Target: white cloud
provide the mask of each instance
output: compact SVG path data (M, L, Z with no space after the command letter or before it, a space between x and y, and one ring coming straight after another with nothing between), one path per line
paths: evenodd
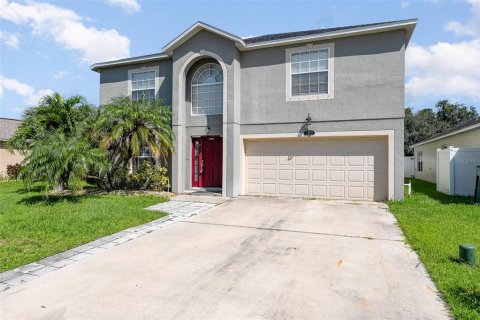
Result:
M68 72L64 70L60 70L56 72L53 76L53 78L59 80L57 79L61 79L68 74Z
M16 50L19 48L19 41L18 37L10 33L0 30L0 41L8 47Z
M411 101L421 97L444 98L460 101L466 99L480 102L480 33L470 32L470 39L457 42L439 42L430 46L422 46L417 44L411 43L406 53L406 73L409 78L406 84L407 101ZM461 26L480 24L480 16L478 3L472 5L472 17L466 25L456 22ZM457 28L454 32L458 34L461 29ZM465 28L463 35L467 35ZM452 26L451 21L448 25Z
M68 50L75 50L80 52L82 61L90 63L124 58L129 56L129 51L130 41L127 37L120 35L115 29L97 29L92 27L88 27L81 21L86 19L79 16L73 11L47 3L41 2L29 2L22 4L5 0L0 0L0 18L13 22L19 25L27 25L31 27L33 35L54 40Z
M128 13L139 12L141 8L139 4L136 0L106 0L107 3L111 6L116 6L120 7L125 11Z
M11 91L18 95L22 97L26 107L36 105L43 96L48 95L53 93L53 91L49 89L44 89L36 90L31 86L14 79L8 78L0 75L0 100L3 96L5 91ZM19 112L25 109L20 107L15 107L12 111Z
M480 0L468 0L467 2L471 5L471 9L472 17L468 21L464 23L457 21L451 21L446 24L444 28L448 31L451 31L458 35L462 35L467 36L476 37L480 36Z
M409 7L411 4L410 2L406 1L403 2L402 1L400 5L402 9Z

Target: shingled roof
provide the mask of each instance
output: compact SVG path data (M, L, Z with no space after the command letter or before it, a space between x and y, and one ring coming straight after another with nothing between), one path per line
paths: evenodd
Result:
M20 120L10 119L4 118L0 118L0 141L5 141L9 139L10 139L10 137L14 135L17 129L21 122Z
M243 41L247 44L278 40L283 39L313 35L321 34L326 33L346 30L358 28L369 27L391 23L401 22L404 20L400 20L396 21L391 21L375 23L356 25L340 27L328 28L319 29L315 29L300 31L281 33L270 34L258 36L243 38Z
M424 140L413 145L411 146L413 147L427 143L434 140L437 140L445 136L456 134L458 130L459 131L461 132L465 131L464 129L470 130L469 127L477 127L480 123L480 117L477 117L457 125L442 132L434 135Z

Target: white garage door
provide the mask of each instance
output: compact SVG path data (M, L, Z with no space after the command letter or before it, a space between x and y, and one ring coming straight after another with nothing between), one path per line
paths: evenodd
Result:
M368 200L385 200L387 196L387 150L386 139L379 138L365 139L334 139L312 140L300 138L285 140L251 140L245 141L246 159L245 163L246 185L246 194L253 195L312 197L335 199Z

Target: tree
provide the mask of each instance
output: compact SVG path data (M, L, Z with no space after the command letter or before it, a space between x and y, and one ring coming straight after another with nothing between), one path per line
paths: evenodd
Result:
M8 148L20 151L25 155L31 148L31 144L46 138L52 133L58 130L62 132L68 137L79 131L87 132L95 119L96 110L93 106L89 105L83 97L76 95L65 100L58 92L51 95L44 96L40 101L39 105L28 109L24 113L22 117L22 121L15 134L7 143Z
M89 171L101 169L105 163L104 151L94 147L91 138L91 128L96 118L96 109L87 103L83 97L75 95L65 100L58 92L41 98L39 105L26 110L22 118L22 122L14 136L7 142L8 148L18 150L26 156L22 163L22 168L19 175L25 182L42 181L46 182L48 187L52 188L56 187L62 190L70 187L72 183L84 178Z
M108 156L111 167L108 175L112 175L116 169L121 168L125 171L131 166L134 158L140 155L142 147L147 147L155 159L163 159L165 164L168 156L173 149L173 133L171 123L171 107L162 105L159 100L149 101L144 97L139 100L134 100L129 97L120 97L113 100L100 108L100 113L96 124L97 132L100 142L100 146L108 150Z
M46 138L32 142L30 151L24 161L24 164L20 172L20 177L29 185L35 181L45 181L47 188L58 188L59 190L70 189L76 190L81 189L81 184L89 172L93 170L100 171L104 170L106 166L105 153L103 149L97 148L93 148L88 140L81 136L68 136L60 130L56 130Z
M473 106L468 108L465 105L457 103L452 104L447 100L442 100L437 102L435 106L436 112L429 108L422 109L414 113L411 107L407 107L405 110L405 128L404 151L405 155L413 155L413 148L410 147L419 142L427 139L448 129L472 119L478 116L476 109Z

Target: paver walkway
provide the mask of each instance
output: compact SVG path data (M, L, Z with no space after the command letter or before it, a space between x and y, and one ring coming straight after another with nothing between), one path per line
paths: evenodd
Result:
M186 195L173 197L171 201L151 206L145 209L160 211L170 214L169 215L143 225L133 227L88 243L69 250L17 268L1 273L0 274L0 292L19 285L64 267L77 261L87 258L121 244L142 236L163 227L208 210L229 199L218 197L203 197L198 201L199 197L190 198ZM197 201L187 201L189 200L197 200Z

